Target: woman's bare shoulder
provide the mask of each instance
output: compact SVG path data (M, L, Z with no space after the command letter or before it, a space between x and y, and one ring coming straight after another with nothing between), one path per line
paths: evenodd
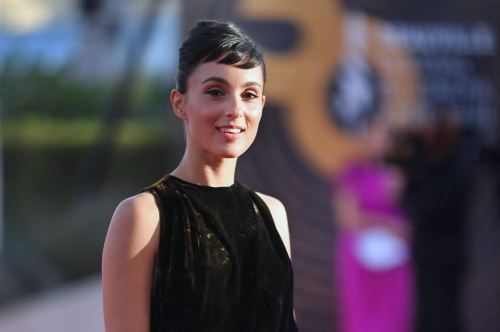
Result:
M159 219L159 212L158 208L156 204L155 198L152 193L148 192L144 192L128 198L124 200L120 203L116 209L115 214L121 217L125 220L130 220L130 217L138 218L146 221L149 223L156 223Z
M153 195L148 192L144 192L126 199L119 204L115 211L111 221L106 240L106 245L113 247L117 247L117 250L128 249L122 253L128 252L132 255L147 247L152 248L157 247L158 241L157 236L154 236L159 225L159 211Z
M266 204L271 212L274 219L275 215L277 216L282 216L283 213L285 213L285 219L286 217L286 213L285 208L281 201L277 199L274 197L257 192L256 193Z

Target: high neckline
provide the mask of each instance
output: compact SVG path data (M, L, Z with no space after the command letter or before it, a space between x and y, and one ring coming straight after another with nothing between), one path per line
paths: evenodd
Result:
M169 174L168 177L172 179L178 183L185 186L190 187L197 188L205 190L229 190L234 189L237 185L237 181L235 181L232 185L228 186L215 187L213 186L203 185L190 182Z

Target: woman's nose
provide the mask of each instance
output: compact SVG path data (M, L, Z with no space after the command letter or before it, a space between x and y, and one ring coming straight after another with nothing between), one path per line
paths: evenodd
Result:
M241 105L241 101L237 100L234 100L228 107L226 111L226 116L236 119L243 116L243 105Z

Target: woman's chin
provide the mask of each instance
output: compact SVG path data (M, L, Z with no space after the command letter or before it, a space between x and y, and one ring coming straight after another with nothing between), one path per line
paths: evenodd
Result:
M237 158L243 153L230 152L220 153L220 157L226 159L232 159Z
M230 159L239 157L247 150L245 149L236 149L232 148L234 149L227 149L223 151L221 151L217 154L222 158Z

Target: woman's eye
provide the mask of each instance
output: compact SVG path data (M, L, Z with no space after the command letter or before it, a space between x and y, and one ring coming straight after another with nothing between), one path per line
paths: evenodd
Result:
M219 90L209 90L205 92L207 94L214 97L222 96L222 92Z
M254 99L258 98L258 95L252 92L248 92L244 94L243 97L243 98L248 99Z

